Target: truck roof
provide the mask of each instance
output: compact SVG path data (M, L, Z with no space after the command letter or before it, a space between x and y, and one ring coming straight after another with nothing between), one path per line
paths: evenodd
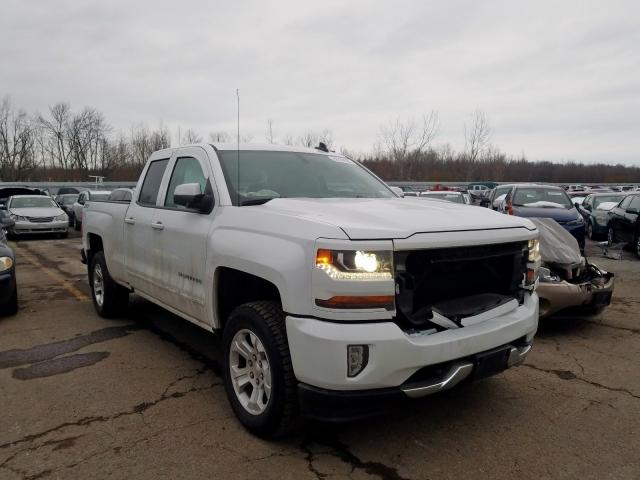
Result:
M217 150L227 151L231 150L233 151L237 150L266 151L284 151L291 152L310 153L342 156L341 154L334 152L325 152L321 150L299 146L282 145L263 143L239 143L241 144L233 143L212 143L211 145Z

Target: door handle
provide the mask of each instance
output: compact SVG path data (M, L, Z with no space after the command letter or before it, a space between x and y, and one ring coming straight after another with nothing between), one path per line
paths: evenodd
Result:
M131 217L125 217L124 222L127 224L134 225L135 223L135 218Z
M164 229L164 226L162 222L154 222L156 223L151 223L152 228L157 229L155 230L160 230Z

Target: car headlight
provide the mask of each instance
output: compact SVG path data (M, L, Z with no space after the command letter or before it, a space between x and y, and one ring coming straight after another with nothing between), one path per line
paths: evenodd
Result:
M55 221L67 221L68 219L68 217L66 213L62 213L64 214L59 215L54 218Z
M575 226L580 225L584 223L584 220L582 216L580 216L574 220L567 222L567 225L571 226Z
M18 215L12 214L10 216L11 220L12 218L15 222L22 221L28 221L28 219L26 217Z
M544 267L540 267L538 271L538 277L541 283L556 283L561 281L560 277L552 273L549 269Z
M393 272L392 251L374 251L368 252L359 250L355 251L319 249L316 256L316 268L322 270L333 279L338 280L393 280Z
M8 270L12 268L13 264L13 260L9 257L0 257L0 272L3 272Z
M530 239L528 243L528 263L536 263L541 261L540 248L540 244L538 239Z

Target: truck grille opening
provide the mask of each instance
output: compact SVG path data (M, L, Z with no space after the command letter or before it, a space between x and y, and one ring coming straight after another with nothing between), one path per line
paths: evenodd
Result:
M457 323L463 318L475 315L498 306L515 298L522 302L523 298L521 286L527 267L528 248L525 242L510 243L480 246L406 251L395 252L394 258L396 273L396 319L400 326L405 329L428 328L445 329L430 321L435 311Z

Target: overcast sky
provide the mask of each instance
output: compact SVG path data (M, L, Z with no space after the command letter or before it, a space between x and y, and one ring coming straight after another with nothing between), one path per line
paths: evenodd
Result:
M352 150L371 150L382 125L392 117L416 117L435 109L440 115L440 128L434 144L450 143L456 148L464 147L464 126L474 109L482 109L492 122L492 142L505 152L534 159L618 162L640 165L640 2L634 1L397 1L181 1L51 1L3 0L0 9L0 97L9 93L14 104L30 111L43 111L55 101L69 101L75 110L88 104L103 111L113 128L126 130L132 123L145 122L152 127L162 121L173 129L193 128L205 137L211 131L235 131L236 86L241 92L241 132L264 142L267 118L273 118L276 136L300 135L309 130L332 129L336 143Z

